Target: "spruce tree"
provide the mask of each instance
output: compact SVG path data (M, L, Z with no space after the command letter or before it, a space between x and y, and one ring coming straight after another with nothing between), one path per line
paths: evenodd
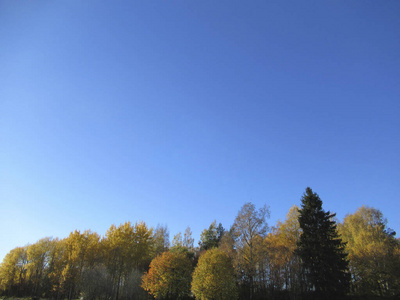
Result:
M301 200L302 203L300 211L299 221L302 232L296 251L302 261L305 277L308 292L314 292L319 297L330 298L342 295L346 293L349 287L350 275L348 268L347 254L345 251L345 244L338 235L336 223L332 218L336 215L322 210L322 202L318 195L311 190L308 186Z

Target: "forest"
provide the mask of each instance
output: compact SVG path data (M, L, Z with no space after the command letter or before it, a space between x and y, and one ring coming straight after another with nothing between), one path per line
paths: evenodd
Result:
M362 206L355 213L346 215L342 222L336 221L335 214L323 209L321 198L308 187L302 196L300 207L294 205L288 212L285 220L272 226L268 226L269 209L266 205L260 208L251 203L245 203L239 211L231 227L227 229L215 221L202 231L199 244L195 246L190 227L174 236L171 243L167 226L162 224L153 229L142 221L111 226L103 236L89 230L81 232L76 230L64 239L54 238L44 238L33 244L13 249L6 255L0 266L0 292L2 297L23 297L57 299L121 300L126 299L344 299L397 299L400 295L400 242L395 232L387 227L387 221L377 208Z

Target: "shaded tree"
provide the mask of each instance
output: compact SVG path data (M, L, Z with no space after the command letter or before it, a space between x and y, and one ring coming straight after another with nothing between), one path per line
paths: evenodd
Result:
M183 241L183 246L187 248L189 252L190 251L193 252L194 250L194 238L192 236L192 232L190 227L187 227L184 233Z
M180 232L174 236L172 243L172 247L170 248L170 252L177 252L185 254L189 259L191 262L193 267L196 265L197 261L196 253L194 248L193 246L194 240L192 237L192 233L190 227L187 227L184 234L183 239L181 232Z
M322 201L317 194L313 192L311 188L307 187L306 191L301 199L302 203L300 211L299 222L302 231L296 252L300 256L305 272L307 287L310 292L315 291L318 297L328 297L342 295L348 291L350 276L348 269L347 253L345 251L345 245L339 236L336 224L333 218L336 215L322 210Z
M225 231L222 237L219 245L219 249L220 249L234 261L236 257L237 251L236 253L235 240L234 229L232 226L231 229L229 231Z
M177 234L173 236L172 243L171 251L173 249L183 248L183 243L182 234L183 233L179 232Z
M161 225L157 225L156 229L154 230L153 237L154 248L152 257L156 257L157 256L163 252L168 251L170 246L169 235L169 231L166 225L165 226Z
M113 285L111 276L109 276L109 273L106 267L102 264L96 264L93 268L85 269L82 274L81 281L81 298L91 300L97 299L102 300L108 300L111 298Z
M207 250L218 246L220 242L224 232L224 228L220 222L217 227L215 219L210 225L208 229L204 229L201 234L200 240L199 242L200 250Z
M48 294L49 287L48 285L49 267L57 240L54 240L50 238L44 238L33 244L28 246L27 251L27 258L28 262L27 269L29 279L31 286L30 296L38 298L43 295Z

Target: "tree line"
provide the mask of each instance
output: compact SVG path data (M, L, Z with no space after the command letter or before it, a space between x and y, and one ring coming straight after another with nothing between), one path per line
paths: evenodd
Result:
M380 211L374 208L363 206L354 213L347 215L341 223L336 221L335 215L323 209L321 198L308 187L301 199L301 207L293 206L289 211L285 220L270 228L267 222L270 212L266 205L258 209L251 203L244 204L238 213L231 228L226 229L215 221L202 231L199 244L195 246L190 227L174 236L170 245L168 226L159 225L155 228L149 228L145 222L125 223L118 226L112 225L103 237L89 230L82 232L76 230L64 239L44 238L33 244L13 249L6 255L0 266L0 292L2 296L62 299L116 300L137 299L331 299L353 298L357 299L394 298L400 296L400 240L395 238L396 233L387 227L387 222Z

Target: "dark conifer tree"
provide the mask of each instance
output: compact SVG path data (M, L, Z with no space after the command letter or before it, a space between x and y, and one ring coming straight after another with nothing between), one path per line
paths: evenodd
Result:
M302 261L308 291L315 293L317 297L332 298L345 294L348 290L350 279L350 274L348 270L348 265L347 254L345 251L345 246L338 234L337 230L336 223L332 218L336 215L322 210L322 202L318 195L311 190L308 186L301 200L302 202L300 212L299 221L302 232L296 253L297 252Z

